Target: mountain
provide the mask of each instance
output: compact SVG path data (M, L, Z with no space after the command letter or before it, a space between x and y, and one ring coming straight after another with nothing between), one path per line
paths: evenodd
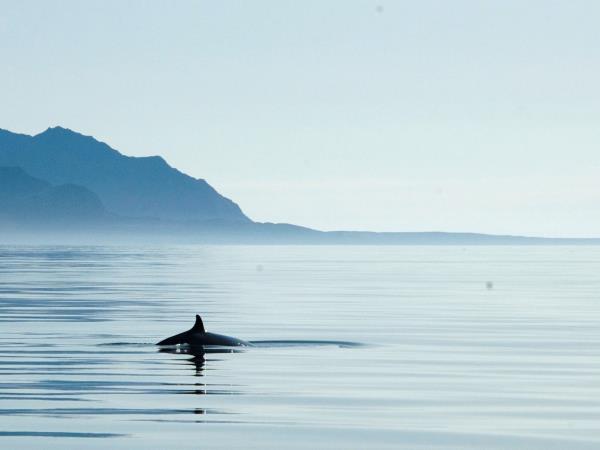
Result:
M160 157L128 157L93 138L56 126L34 136L19 134L0 129L0 243L131 243L276 244L395 245L600 245L600 239L561 239L515 236L503 236L472 233L416 232L383 233L352 231L325 232L289 224L257 223L246 217L235 203L221 195L202 179L195 179L171 167Z
M142 157L125 156L104 143L62 127L54 127L34 136L13 133L6 130L0 130L0 166L20 167L32 176L56 185L69 184L83 186L96 193L108 211L122 216L159 219L169 221L194 221L221 220L244 223L250 221L235 203L222 196L203 179L196 179L180 172L170 166L160 156Z
M16 224L34 224L43 226L52 223L69 223L96 222L108 216L98 196L84 187L72 184L66 184L54 186L47 182L31 176L22 169L17 167L0 167L0 221Z

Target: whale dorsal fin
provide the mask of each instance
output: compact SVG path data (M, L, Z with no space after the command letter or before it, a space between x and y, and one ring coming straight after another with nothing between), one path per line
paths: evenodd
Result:
M196 315L195 323L191 330L190 331L205 333L205 331L202 319L201 319L200 315Z

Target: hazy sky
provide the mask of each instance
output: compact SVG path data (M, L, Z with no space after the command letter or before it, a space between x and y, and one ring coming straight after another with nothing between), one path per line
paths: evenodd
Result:
M600 235L600 2L571 0L309 1L24 1L0 0L0 127L32 135L58 124L95 137L128 155L162 155L172 165L193 176L203 178L240 205L251 218L260 221L288 222L325 229L356 229L405 231L436 230L569 236Z

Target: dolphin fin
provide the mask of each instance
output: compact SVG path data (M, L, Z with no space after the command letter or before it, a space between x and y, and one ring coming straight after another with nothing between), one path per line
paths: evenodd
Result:
M200 315L196 315L195 325L194 323L194 325L190 331L205 333L205 331L202 319L201 319Z

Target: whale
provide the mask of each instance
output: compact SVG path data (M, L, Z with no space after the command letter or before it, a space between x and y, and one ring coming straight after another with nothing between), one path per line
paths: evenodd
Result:
M206 331L201 316L200 315L196 315L194 326L190 329L186 331L167 338L157 343L156 345L161 346L190 345L188 346L215 346L228 347L251 346L249 342L233 337L209 332Z

